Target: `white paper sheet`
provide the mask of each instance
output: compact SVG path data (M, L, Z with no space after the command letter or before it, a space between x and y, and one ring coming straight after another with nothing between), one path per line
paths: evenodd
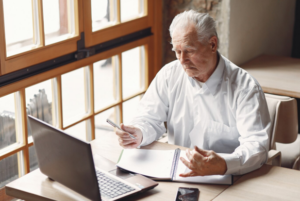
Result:
M120 160L117 165L118 166L126 170L152 177L164 179L171 179L170 176L171 168L175 150L153 150L133 149L124 149L123 152L122 156Z

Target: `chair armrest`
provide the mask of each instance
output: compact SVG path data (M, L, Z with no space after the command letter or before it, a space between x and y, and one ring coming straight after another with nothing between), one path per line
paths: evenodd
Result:
M300 156L298 156L293 165L292 169L300 170Z
M266 164L270 165L281 166L281 152L277 150L269 150L268 154L268 158Z

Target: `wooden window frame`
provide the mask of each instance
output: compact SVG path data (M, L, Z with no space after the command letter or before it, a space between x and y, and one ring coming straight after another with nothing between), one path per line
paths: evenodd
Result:
M82 8L83 0L75 0L74 6L75 12L75 34L76 36L66 40L40 47L35 48L35 49L18 54L7 57L6 54L6 48L4 18L4 13L3 0L0 0L0 28L1 26L0 35L0 49L5 51L0 51L1 71L1 75L7 74L24 68L56 58L63 55L71 53L77 51L77 41L81 39L79 33L83 31L83 17ZM45 38L43 34L44 30L43 21L39 21L40 26L38 31L41 35L41 44L44 45L45 43ZM37 0L39 9L38 17L42 18L42 0Z
M118 118L122 121L123 117L122 112L122 104L126 101L137 96L139 96L145 93L149 85L148 80L148 67L153 65L152 60L148 60L147 56L153 42L153 36L149 36L115 48L107 51L73 63L39 74L5 86L0 91L0 98L13 92L19 93L21 113L20 114L21 119L22 141L23 143L12 146L0 154L0 160L8 157L16 153L22 152L24 159L24 173L26 174L30 172L29 147L33 146L33 142L28 142L27 118L26 107L26 98L25 89L35 84L51 79L57 79L57 104L58 112L57 127L63 130L67 129L84 121L89 122L91 127L91 140L95 139L95 116L111 108L118 106L120 111ZM95 112L93 107L94 103L93 78L89 80L89 85L91 92L89 95L90 113L70 125L63 127L62 101L61 80L61 75L68 72L87 66L88 66L90 73L90 77L93 77L93 63L117 55L119 55L123 52L139 46L145 46L145 89L142 90L124 99L120 96L120 99L115 103L107 106ZM119 79L120 86L119 92L122 96L122 75L120 72ZM120 64L118 68L122 68Z
M85 41L86 46L89 47L101 43L117 38L121 37L125 35L139 31L153 26L154 22L154 7L158 0L145 0L144 8L145 12L145 16L139 18L124 22L120 22L120 0L117 0L117 16L119 16L117 20L117 24L100 30L94 32L92 31L91 10L91 0L85 0L83 4L83 12L85 13L84 18Z
M51 79L55 79L56 81L52 81L53 91L57 89L56 100L52 100L53 104L56 104L57 110L52 107L52 112L55 126L64 130L81 122L86 121L91 130L91 140L95 139L95 116L111 108L118 107L119 112L118 117L122 123L123 115L123 103L128 100L145 93L151 81L161 66L162 48L161 44L162 38L162 13L154 14L154 10L162 10L162 0L147 0L148 14L147 16L130 21L92 33L85 35L86 46L91 45L125 35L129 33L151 27L153 35L125 44L63 66L23 79L1 87L0 94L0 98L4 96L15 92L19 93L20 103L20 114L21 119L19 120L22 132L22 143L12 146L4 152L0 152L0 160L8 157L16 153L22 153L24 161L24 174L30 173L29 149L33 144L33 142L28 142L28 137L25 89L35 84ZM119 64L119 97L118 101L97 111L94 111L93 68L93 63L117 55L121 58L120 53L139 46L145 46L145 66L144 89L124 99L122 97L122 66ZM90 89L89 98L89 103L90 107L89 114L71 125L63 128L62 113L62 102L61 79L61 75L85 66L88 66L90 76L89 85ZM57 57L77 50L77 42L80 37L76 37L44 47L20 54L20 55L6 59L4 29L0 31L0 62L0 75L2 75ZM83 31L87 27L83 27L83 23L86 18L87 14L83 15L83 11L87 8L86 5L90 0L78 0L78 17L79 32ZM4 27L4 17L2 12L0 15L0 27ZM102 39L103 35L109 35L114 32L121 32L122 35L115 34L111 36L107 36ZM3 9L2 0L0 0L0 13ZM58 53L55 51L60 48L63 50ZM49 51L53 54L48 55Z

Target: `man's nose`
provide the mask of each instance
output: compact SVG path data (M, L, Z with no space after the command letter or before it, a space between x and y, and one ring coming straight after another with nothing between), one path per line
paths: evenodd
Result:
M186 54L185 53L181 53L179 59L180 63L183 64L188 60L188 58Z

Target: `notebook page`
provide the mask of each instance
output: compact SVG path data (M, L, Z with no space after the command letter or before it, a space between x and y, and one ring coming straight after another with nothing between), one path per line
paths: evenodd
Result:
M164 179L170 179L170 174L175 150L155 150L135 149L124 149L120 160L117 165L117 166L129 171L141 174L146 176Z
M179 174L184 173L192 171L184 165L179 158L176 175L173 181L183 181L191 183L201 183L220 184L232 184L232 176L230 175L218 175L204 176L186 177L180 177ZM180 157L184 157L185 159L189 161L186 156L186 152L182 150L181 149Z

